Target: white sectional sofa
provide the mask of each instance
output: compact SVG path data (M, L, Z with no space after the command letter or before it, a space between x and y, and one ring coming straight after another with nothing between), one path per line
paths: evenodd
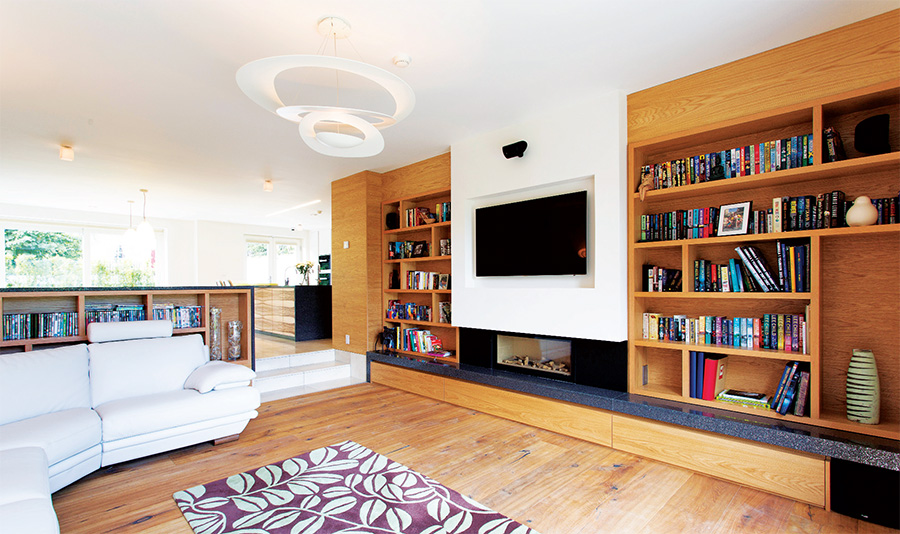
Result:
M210 361L200 334L172 337L172 324L164 320L115 323L92 323L87 330L90 343L0 356L0 524L3 532L58 532L49 494L104 466L240 433L257 413L260 402L259 392L250 385L255 373L244 366Z

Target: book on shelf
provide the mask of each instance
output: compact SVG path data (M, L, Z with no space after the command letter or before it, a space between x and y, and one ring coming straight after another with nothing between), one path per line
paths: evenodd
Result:
M57 337L69 337L79 335L78 328L78 312L39 312L37 313L7 313L2 315L2 341Z
M824 161L829 162L833 162L846 159L846 155L840 134L837 130L832 127L828 127L824 129L823 134Z
M167 320L172 322L174 328L196 328L201 326L202 306L177 306L173 304L153 304L152 314L153 320Z
M431 307L426 305L419 305L415 303L403 303L398 300L392 299L388 301L385 313L385 318L391 320L401 320L430 322L432 319L432 314Z
M439 242L439 250L441 256L447 256L451 255L451 242L450 238L442 238Z
M649 265L643 265L643 274L642 289L646 292L662 292L681 291L682 287L682 274L681 270L675 269L669 269L657 266Z
M802 314L765 314L761 317L740 317L708 316L690 317L683 315L666 316L658 313L646 312L642 313L642 337L647 340L658 341L681 342L698 345L722 345L751 350L756 349L764 349L807 354L808 350L808 309Z
M430 256L430 244L426 241L393 241L388 243L388 259L390 260L426 257Z
M722 391L716 396L715 400L734 404L757 408L769 409L770 400L768 396L762 393L750 392L732 389L727 389Z
M438 336L433 335L429 330L414 328L408 328L403 330L403 345L402 350L413 352L427 353L439 351L443 348L441 340Z
M813 134L806 134L703 154L645 165L641 166L641 178L649 177L653 189L662 189L685 186L714 180L750 176L770 172L813 165Z
M725 389L725 377L727 369L727 355L705 355L703 363L703 372L702 399L713 401L718 393Z
M439 276L438 285L437 289L442 290L447 290L451 289L451 285L450 280L451 279L450 274L440 274Z
M452 323L451 318L451 302L439 302L439 322L448 324Z
M451 204L448 200L448 202L437 203L435 206L435 210L434 212L436 216L437 222L449 222L451 219Z

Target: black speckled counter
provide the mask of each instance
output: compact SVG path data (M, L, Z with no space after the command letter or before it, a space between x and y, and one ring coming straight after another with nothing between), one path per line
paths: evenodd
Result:
M198 291L219 290L248 289L253 289L253 286L148 286L144 287L60 287L56 288L34 287L12 288L0 288L0 293L53 292L71 292L75 291L82 292L113 292L132 291L136 292L157 291L186 290Z
M375 361L471 382L545 397L690 428L707 431L834 458L900 471L900 442L892 440L762 417L725 410L701 407L693 405L580 385L505 371L465 365L457 368L368 351L367 362Z

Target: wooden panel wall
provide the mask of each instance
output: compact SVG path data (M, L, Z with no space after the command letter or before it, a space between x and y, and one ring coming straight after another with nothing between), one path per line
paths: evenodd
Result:
M370 314L374 313L372 303L380 304L380 218L381 174L365 171L360 173L332 182L332 289L333 317L332 342L334 348L363 354L371 346L374 335ZM345 337L350 334L350 345L345 344ZM345 241L350 243L349 249L342 248Z
M894 79L900 72L900 9L872 18L638 92L628 95L628 139L630 143L781 107Z
M450 153L448 152L383 174L382 189L382 200L391 200L451 186Z

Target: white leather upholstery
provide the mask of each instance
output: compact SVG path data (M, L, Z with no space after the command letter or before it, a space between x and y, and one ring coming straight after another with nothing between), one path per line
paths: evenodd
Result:
M256 377L256 373L245 366L221 361L210 361L195 369L183 384L185 389L194 389L201 393L205 393L217 389L227 389L236 385L246 385Z
M55 412L0 426L0 450L24 447L40 447L45 451L51 468L54 464L97 445L101 440L101 421L97 413L89 408L74 408L74 409Z
M0 359L0 425L40 415L72 408L90 408L89 366L87 347L83 344L59 348L3 355Z
M205 393L201 394L194 390L185 389L147 396L127 398L102 404L96 408L102 420L104 443L132 436L139 436L200 421L209 421L254 410L260 405L260 394L255 388L245 387Z
M151 320L149 321L132 321L103 323L97 322L89 324L87 328L88 340L92 343L98 343L139 339L168 337L172 337L173 327L172 321L162 320Z
M59 534L58 521L53 508L48 480L48 461L45 453L40 447L27 447L0 451L0 530L5 534Z
M89 345L90 360L92 401L95 408L107 402L127 398L167 392L182 389L187 378L195 369L208 361L200 334L184 336L93 344Z

